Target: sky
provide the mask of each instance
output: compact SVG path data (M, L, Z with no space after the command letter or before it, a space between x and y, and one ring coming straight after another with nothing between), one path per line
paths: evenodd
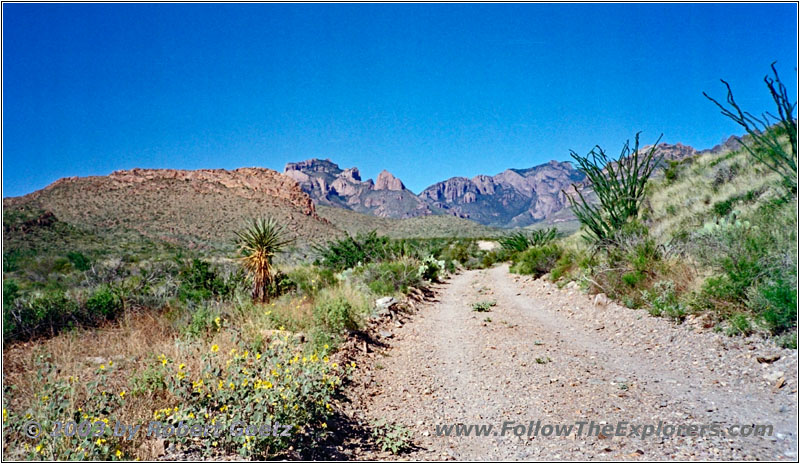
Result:
M3 67L3 197L27 194L65 176L105 175L117 169L146 168L200 169L257 166L282 171L286 162L328 157L343 168L357 166L366 180L387 168L415 192L452 176L492 175L509 168L525 168L554 160L569 160L570 149L582 154L598 144L613 155L640 130L643 144L652 143L663 133L663 141L707 149L741 130L702 95L702 91L724 100L723 77L731 84L738 103L757 114L774 108L763 80L774 60L793 101L797 95L797 4L302 4L6 4L2 5Z

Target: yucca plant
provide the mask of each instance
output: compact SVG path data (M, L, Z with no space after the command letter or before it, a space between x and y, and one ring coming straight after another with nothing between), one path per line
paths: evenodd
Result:
M235 232L236 236L235 242L239 249L241 263L245 269L253 277L253 284L252 297L254 301L265 302L269 299L269 290L272 285L274 277L273 272L273 257L295 240L286 236L285 229L273 217L255 219L249 222L243 230Z
M558 235L557 229L553 228L535 230L527 234L524 232L517 232L504 237L498 240L501 246L506 250L516 252L524 251L533 246L538 246L545 245L556 239Z
M545 229L541 229L532 231L530 237L530 241L533 246L540 246L548 244L554 240L558 237L558 232L556 228L549 228Z
M501 238L498 240L503 249L515 252L519 252L527 250L531 245L528 235L523 232L517 232Z

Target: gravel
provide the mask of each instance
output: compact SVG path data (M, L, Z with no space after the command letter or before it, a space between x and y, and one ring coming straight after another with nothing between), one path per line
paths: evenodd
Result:
M396 457L371 447L346 442L341 445L351 459L490 460L565 460L588 459L611 460L797 460L797 351L779 348L768 340L725 336L704 327L702 320L679 324L609 302L599 304L573 286L562 290L549 282L509 274L506 265L487 270L463 272L437 288L437 301L427 304L379 344L359 356L360 374L348 390L349 400L340 405L345 415L362 424L381 418L408 427L413 433L414 451ZM555 437L502 435L479 437L438 437L435 432L437 424L492 424L498 431L506 420L525 425L540 420L542 424L569 424L584 420L602 424L690 424L771 424L775 428L772 437L621 437L604 435ZM471 304L489 298L498 303L486 313L473 313Z

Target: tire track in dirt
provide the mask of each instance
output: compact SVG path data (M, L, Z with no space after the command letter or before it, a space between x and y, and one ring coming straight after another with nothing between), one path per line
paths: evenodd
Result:
M648 330L655 323L662 336L673 330L676 337L685 337L687 329L652 317L623 308L588 309L589 298L553 288L546 289L508 274L507 265L483 271L468 271L455 276L440 290L438 301L427 306L402 327L394 329L387 348L361 362L368 370L366 385L355 403L358 416L366 420L383 419L410 427L418 449L406 456L414 459L511 460L534 459L795 459L797 447L796 428L796 376L787 379L795 395L784 393L777 400L773 391L752 385L737 385L721 364L711 372L699 363L713 358L698 358L689 351L654 350L644 344L632 343L637 323ZM591 436L545 437L515 436L512 432L482 437L436 437L435 426L454 424L491 424L498 433L506 421L525 425L538 420L550 424L591 421L614 424L624 420L632 424L694 424L773 423L782 437L763 438L693 437L648 438ZM471 303L488 299L498 303L488 312L473 312ZM363 459L390 458L388 454L356 450L352 457ZM794 408L791 412L775 413L771 406L779 400ZM693 334L698 344L713 342L713 334ZM607 320L599 325L594 318L600 310ZM577 303L576 311L563 309Z

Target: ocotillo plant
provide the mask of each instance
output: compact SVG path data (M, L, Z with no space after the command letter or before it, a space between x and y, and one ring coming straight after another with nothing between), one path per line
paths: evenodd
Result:
M787 95L787 90L781 81L773 62L771 66L774 78L767 75L764 80L775 103L778 111L778 116L765 112L759 117L742 110L739 105L735 102L730 85L724 80L720 80L727 87L727 100L730 110L704 92L703 95L717 105L723 114L744 128L752 139L753 144L743 144L747 152L770 169L781 175L786 185L794 194L797 190L797 121L793 114L798 103L792 104ZM788 137L791 153L787 152L784 148L784 137Z
M661 156L656 157L656 148L661 136L645 154L639 152L639 133L637 133L632 151L628 140L625 144L618 160L614 161L608 158L602 148L597 146L584 157L571 150L571 155L577 164L577 169L587 177L600 203L591 205L577 185L573 184L577 199L564 191L578 219L586 227L588 234L584 238L598 246L604 246L613 242L615 234L626 224L637 217L645 195L645 186L654 169L661 161Z

